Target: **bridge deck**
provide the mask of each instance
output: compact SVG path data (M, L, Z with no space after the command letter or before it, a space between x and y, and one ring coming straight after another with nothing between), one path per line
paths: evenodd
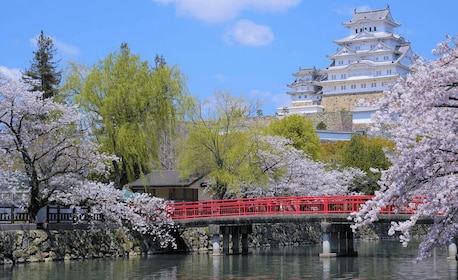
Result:
M326 221L331 223L344 224L351 224L354 222L350 218L350 214L288 214L280 215L264 215L242 216L208 217L199 218L184 220L176 220L175 223L184 227L204 227L211 224L226 225L244 225L268 223L288 223L321 222ZM391 221L403 221L409 219L410 214L381 214L377 223L391 223ZM425 217L418 220L417 224L433 224L433 219Z
M219 224L235 223L240 224L248 223L290 221L306 219L310 221L327 219L351 222L349 218L350 214L359 210L362 204L374 197L372 196L325 196L321 197L303 196L297 196L293 197L246 198L222 200L212 200L189 202L169 203L168 210L172 219L179 224L197 225L214 223ZM389 205L382 210L380 219L384 220L406 220L413 212L412 208L406 207L399 209ZM420 200L414 203L421 203Z

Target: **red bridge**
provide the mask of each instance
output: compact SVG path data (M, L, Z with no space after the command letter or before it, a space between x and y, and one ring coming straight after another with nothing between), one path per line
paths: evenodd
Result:
M186 202L177 202L169 204L171 216L173 220L178 221L209 218L232 217L255 216L290 215L324 215L349 214L358 210L362 204L374 197L372 196L290 196L286 197L246 198L218 200L213 200ZM392 206L388 206L383 209L382 214L394 214L396 209ZM400 212L406 214L413 212L407 208Z
M174 221L184 227L196 227L208 226L209 233L213 236L213 252L219 253L220 236L223 235L223 253L229 253L229 236L232 236L233 252L239 253L239 242L241 237L242 254L248 253L248 236L252 231L253 224L260 223L285 223L320 222L323 238L323 252L320 257L349 256L357 255L353 247L353 233L348 218L350 213L358 211L363 203L364 204L374 196L295 196L291 197L245 198L218 200L212 200L188 202L177 202L168 204L168 211ZM403 220L408 219L413 210L408 206L400 209L388 204L381 212L378 222L389 223L394 220ZM422 203L422 199L415 199L414 203ZM430 219L421 222L430 223Z

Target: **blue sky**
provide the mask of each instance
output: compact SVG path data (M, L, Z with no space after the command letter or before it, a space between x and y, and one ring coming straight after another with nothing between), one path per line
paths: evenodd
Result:
M332 41L347 36L350 32L340 23L350 20L355 8L360 11L385 8L389 3L393 19L403 25L396 32L410 41L414 53L432 59L431 50L448 35L458 34L456 16L458 0L418 1L405 0L391 1L347 1L337 0L317 1L295 0L132 0L2 0L0 4L1 15L0 20L0 72L13 77L19 77L19 71L30 67L30 62L37 47L34 40L41 30L54 41L61 69L71 60L87 66L91 66L119 49L120 43L127 42L132 52L153 63L156 54L163 55L169 65L176 65L186 74L188 87L191 94L202 100L208 98L218 91L226 91L251 100L258 99L264 103L262 108L264 115L273 115L277 107L290 105L287 84L293 81L292 74L301 67L326 68L331 62L325 55L333 54L338 47Z

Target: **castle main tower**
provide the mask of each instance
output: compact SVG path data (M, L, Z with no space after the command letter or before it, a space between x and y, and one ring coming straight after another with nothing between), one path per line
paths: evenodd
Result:
M288 93L291 97L291 106L277 109L277 115L302 114L325 112L354 111L354 123L363 123L367 121L367 114L374 112L377 108L357 108L356 103L361 99L367 100L380 98L383 92L401 76L409 74L409 67L415 61L409 42L393 31L401 25L393 20L389 6L384 9L360 12L355 9L353 17L350 21L341 24L349 30L349 36L332 41L339 47L336 52L327 56L332 62L326 69L304 68L293 74L295 81L287 86L293 89Z

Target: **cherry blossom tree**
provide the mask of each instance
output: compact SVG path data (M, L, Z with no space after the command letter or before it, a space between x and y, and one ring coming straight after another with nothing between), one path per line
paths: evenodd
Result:
M77 210L84 206L90 206L90 211L89 215L102 215L106 224L114 224L137 232L143 235L147 235L151 236L161 248L171 247L176 248L175 238L173 237L172 232L176 227L169 215L165 200L160 198L150 196L146 194L135 194L127 198L124 192L114 187L113 184L106 184L95 182L81 182L81 184L73 186L65 192L55 192L49 199L68 206ZM90 219L92 226L101 224L94 219Z
M457 236L458 232L458 55L457 41L448 36L446 42L438 44L438 48L432 52L437 55L437 60L429 61L421 58L413 65L411 74L401 79L386 92L380 103L380 109L375 117L376 129L391 137L396 144L396 149L391 158L393 164L387 171L383 171L380 183L380 189L373 200L366 203L354 217L356 228L376 221L381 210L385 205L392 204L399 209L409 205L415 209L409 220L401 222L393 222L389 233L401 232L401 242L407 245L411 238L410 231L421 216L430 217L435 221L420 246L420 250L417 260L430 256L433 248L444 244ZM413 205L412 201L421 197L423 204Z
M2 171L12 175L18 172L26 175L22 183L27 185L29 193L28 211L33 219L39 209L47 203L51 194L62 188L67 188L82 180L84 171L89 170L94 174L105 174L107 170L105 162L111 158L97 152L97 147L88 138L85 131L79 124L81 117L77 107L55 102L51 98L43 99L41 92L29 92L23 83L10 80L0 80L0 161ZM46 194L42 191L46 190Z
M252 186L246 190L245 195L254 197L265 196L305 195L310 196L333 195L347 195L350 193L349 188L353 185L355 178L361 178L366 174L358 169L352 168L346 168L341 171L329 168L326 164L310 159L304 151L296 149L293 141L280 136L263 136L261 141L260 148L257 152L260 167L263 172L268 178L268 184Z
M93 143L81 125L82 117L77 107L54 102L52 98L42 99L42 92L28 92L24 83L8 80L0 80L0 184L3 202L26 207L33 220L39 210L48 203L56 203L74 207L91 206L90 215L102 214L106 223L113 223L144 234L148 234L157 239L158 243L161 247L174 246L175 242L170 230L174 227L173 222L168 215L165 200L140 194L126 199L123 192L116 189L113 185L94 182L89 180L91 176L96 177L108 174L110 164L116 157L105 155L98 152L98 146ZM5 195L5 193L18 195Z

